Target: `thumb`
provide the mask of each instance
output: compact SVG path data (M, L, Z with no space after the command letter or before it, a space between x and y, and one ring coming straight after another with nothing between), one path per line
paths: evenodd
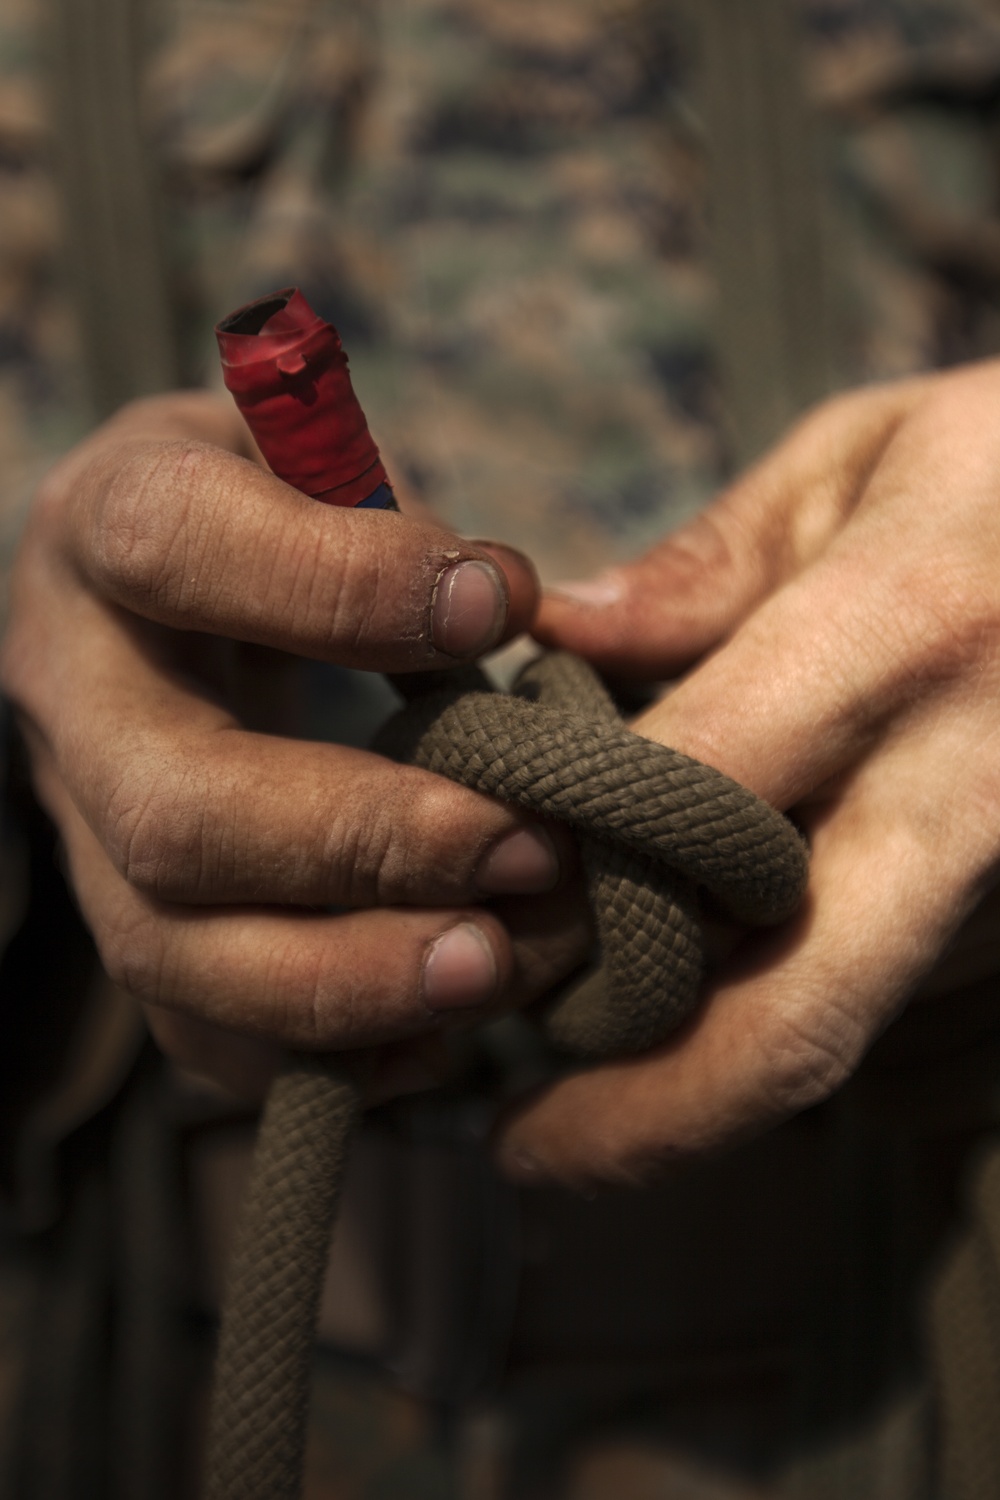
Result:
M544 646L575 651L611 676L663 679L676 674L725 639L760 601L818 557L851 512L883 450L924 387L918 380L836 397L806 416L783 440L704 511L635 561L609 568L591 579L553 583L546 591L532 632Z

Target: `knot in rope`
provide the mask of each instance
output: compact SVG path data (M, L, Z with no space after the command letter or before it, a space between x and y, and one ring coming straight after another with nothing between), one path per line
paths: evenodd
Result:
M407 680L417 695L381 732L374 748L569 825L577 833L601 952L601 968L557 997L545 1014L545 1031L557 1045L589 1058L639 1052L661 1041L686 1018L697 1001L704 965L702 902L705 893L733 917L750 924L778 922L792 913L806 886L806 845L786 818L720 772L628 731L597 676L579 659L559 652L542 657L524 671L510 696L494 692L476 669L451 673L429 692L427 678ZM354 1079L335 1059L299 1058L275 1082L266 1107L230 1267L217 1362L206 1494L209 1500L297 1500L301 1494L312 1339L350 1133L361 1107Z
M784 816L721 772L628 730L600 679L585 662L566 653L548 653L524 669L510 696L496 693L477 669L448 676L443 687L414 699L379 735L375 748L481 791L569 825L578 837L601 955L599 971L566 991L548 1008L544 1027L553 1043L584 1057L604 1057L646 1051L674 1030L696 1006L704 973L703 896L706 892L731 918L748 925L774 924L788 917L800 901L808 876L805 842Z

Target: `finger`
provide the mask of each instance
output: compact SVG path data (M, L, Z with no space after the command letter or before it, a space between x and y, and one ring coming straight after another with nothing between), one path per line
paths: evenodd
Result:
M502 570L507 584L509 599L507 620L501 643L529 630L537 612L540 590L538 575L533 563L522 553L505 543L476 539L469 544L489 556Z
M979 692L997 675L992 650L996 611L988 550L969 549L965 539L949 540L946 525L936 539L916 538L889 508L876 507L857 517L820 560L763 603L723 646L632 725L638 731L720 769L776 806L788 808L869 753L882 737L918 707L944 701L964 684Z
M264 908L191 908L155 902L121 880L72 804L50 781L44 787L47 803L56 806L76 892L107 971L121 987L145 1004L172 1010L215 1026L285 1046L310 1049L353 1048L398 1039L438 1025L458 1011L485 1011L499 1002L513 978L514 960L509 937L499 920L483 910L381 910L332 916Z
M100 452L77 481L66 507L67 548L73 563L101 596L158 623L233 637L355 667L400 671L445 665L489 650L530 618L537 592L532 568L514 549L505 549L501 566L485 551L431 525L392 513L338 508L310 500L250 462L204 443L132 441Z
M368 1046L407 1037L446 1024L488 1016L509 1005L530 1003L576 967L591 940L579 895L571 884L547 898L508 898L496 915L481 908L430 910L385 909L329 916L290 909L234 907L194 908L154 901L121 879L63 787L51 760L43 754L36 764L36 783L65 840L73 885L107 971L120 986L144 1004L177 1012L213 1026L282 1046L322 1050Z
M871 1042L899 1009L974 903L990 861L985 839L976 848L974 831L953 843L956 803L927 793L928 761L911 766L912 778L893 757L814 827L813 881L808 905L790 927L754 941L711 989L694 1023L678 1040L643 1059L620 1062L569 1078L541 1092L506 1123L498 1139L498 1158L507 1174L522 1181L642 1180L674 1159L728 1145L829 1096L853 1071ZM894 796L891 783L898 778L905 785Z
M122 876L150 897L187 903L270 902L300 905L460 904L499 894L540 893L554 888L573 857L569 836L525 819L515 809L414 767L400 766L366 751L249 733L237 726L224 710L163 670L125 616L82 593L52 604L45 631L36 631L8 679L15 699L41 731L63 783Z
M923 382L913 381L838 397L810 414L772 451L732 485L715 503L636 561L613 567L591 580L556 583L545 592L532 632L544 645L577 651L610 675L663 679L672 676L724 639L763 598L814 560L845 520L900 421L922 396Z

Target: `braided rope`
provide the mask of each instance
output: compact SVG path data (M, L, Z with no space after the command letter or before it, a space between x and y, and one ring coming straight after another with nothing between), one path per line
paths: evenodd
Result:
M805 845L788 820L721 773L628 731L596 676L577 658L552 653L528 668L509 697L489 692L486 679L474 670L456 673L406 707L379 736L376 748L570 825L578 835L603 960L599 974L569 988L547 1010L545 1031L558 1046L590 1058L645 1051L668 1036L696 1005L705 962L697 889L702 886L734 916L755 924L780 921L793 911L804 890L808 870ZM359 1108L356 1089L345 1073L320 1061L299 1058L275 1083L265 1113L231 1267L220 1341L209 1453L208 1500L296 1500L301 1491L313 1330L350 1133Z
M319 1058L300 1057L274 1081L261 1122L251 1178L243 1205L228 1276L227 1296L216 1365L213 1419L206 1500L293 1497L300 1493L305 1446L311 1354L323 1278L350 1138L359 1107L355 1083Z

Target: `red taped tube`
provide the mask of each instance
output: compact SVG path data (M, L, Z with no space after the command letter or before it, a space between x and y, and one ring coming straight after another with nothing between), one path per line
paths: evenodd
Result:
M273 473L294 487L323 502L347 507L396 508L388 478L351 383L347 358L336 329L316 314L297 288L288 288L245 305L219 323L216 330L225 382Z

